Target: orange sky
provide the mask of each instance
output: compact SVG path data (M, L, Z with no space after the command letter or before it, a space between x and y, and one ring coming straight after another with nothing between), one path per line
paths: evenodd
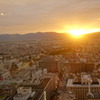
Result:
M69 32L70 30L79 29L85 29L86 31L97 30L99 31L100 29L100 0L0 0L0 34L5 33L12 33L12 34L16 33L20 33L20 34L32 32L44 31L48 31L65 32Z

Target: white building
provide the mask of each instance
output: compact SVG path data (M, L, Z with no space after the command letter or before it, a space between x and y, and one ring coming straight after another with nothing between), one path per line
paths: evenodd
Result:
M13 98L13 100L27 100L30 96L34 96L31 94L33 94L32 92L32 88L30 87L20 87L17 89L17 93Z

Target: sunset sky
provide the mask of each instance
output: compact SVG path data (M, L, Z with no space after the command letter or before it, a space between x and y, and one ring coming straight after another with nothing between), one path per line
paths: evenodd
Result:
M75 29L83 29L87 31L100 31L100 0L0 0L0 34L4 33L8 33L12 34L17 33L23 34L25 33L42 31L43 32L47 31L64 32L68 32Z

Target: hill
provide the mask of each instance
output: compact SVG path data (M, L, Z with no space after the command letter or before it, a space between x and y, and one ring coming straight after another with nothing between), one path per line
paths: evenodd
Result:
M59 33L61 34L54 32L36 32L38 33L34 33L20 34L0 34L0 41L17 41L30 40L34 40L47 39L61 39L65 38L65 36L66 34L66 38L69 39L70 38L69 34L65 33ZM89 34L85 35L87 38L99 39L100 37L100 32L97 32L93 34Z

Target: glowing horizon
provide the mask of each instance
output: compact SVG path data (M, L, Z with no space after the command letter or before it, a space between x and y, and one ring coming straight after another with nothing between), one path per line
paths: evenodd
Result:
M95 29L99 29L100 31L100 24L99 26L100 20L100 0L32 0L34 1L30 0L1 0L0 3L1 10L0 13L0 34L4 34L6 33L10 34L14 34L18 33L21 34L33 32L39 32L37 31L44 32L52 32L50 31L59 32L70 32L74 34L75 35L86 33L94 32L93 30L98 31ZM79 34L76 34L77 33Z
M81 29L73 29L75 30L71 30L67 32L73 35L73 36L78 37L85 34L91 34L89 33L99 32L100 30L100 29L93 29L89 30Z

